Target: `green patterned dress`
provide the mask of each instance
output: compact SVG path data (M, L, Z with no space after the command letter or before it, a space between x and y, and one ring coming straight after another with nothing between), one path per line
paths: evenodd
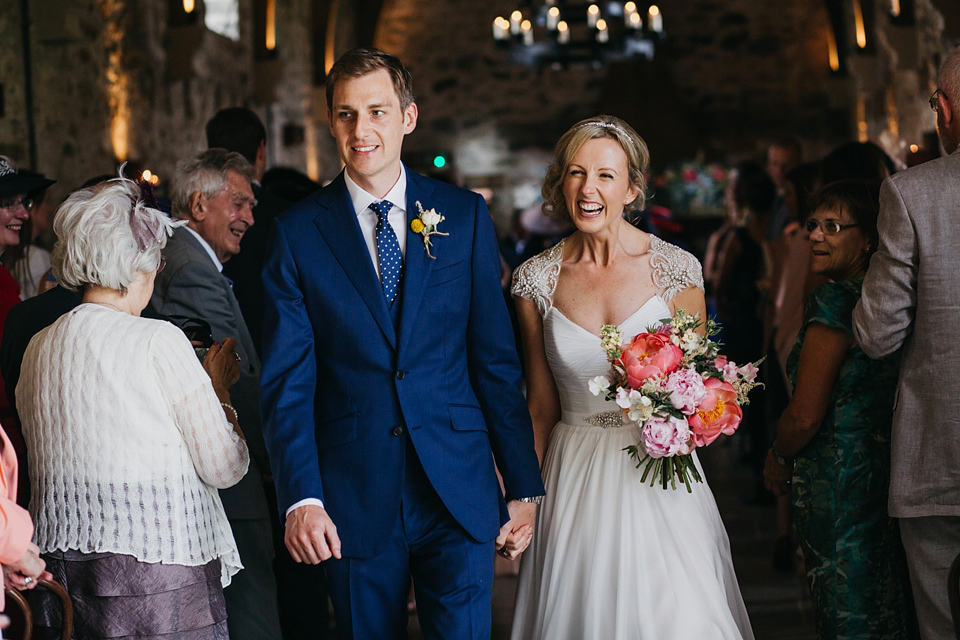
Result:
M791 485L796 526L800 538L814 605L819 640L838 639L896 639L916 637L913 607L905 558L896 521L887 516L892 408L898 376L899 354L879 360L870 360L857 345L852 348L844 362L818 433L798 454ZM795 384L800 350L810 323L819 323L852 336L852 312L860 297L863 275L842 281L826 283L813 291L806 304L804 324L787 364L791 380Z

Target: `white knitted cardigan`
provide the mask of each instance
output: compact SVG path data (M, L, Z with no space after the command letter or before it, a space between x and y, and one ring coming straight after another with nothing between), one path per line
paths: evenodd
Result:
M32 496L30 510L36 526L35 541L42 551L67 550L128 554L143 562L199 566L219 557L221 561L223 587L242 566L217 490L234 485L245 475L249 460L246 446L229 425L208 377L183 333L167 322L136 317L95 304L82 304L36 335L26 349L17 390L17 404L27 445Z

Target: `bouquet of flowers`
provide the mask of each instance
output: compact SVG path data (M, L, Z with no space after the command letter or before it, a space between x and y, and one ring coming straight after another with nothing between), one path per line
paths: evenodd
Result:
M640 482L650 476L651 487L658 479L665 490L669 484L675 490L678 477L690 493L692 481L703 482L690 454L697 448L711 445L721 434L733 435L742 420L742 406L749 403L747 394L760 383L755 380L760 361L739 366L719 353L720 344L710 339L720 331L713 319L707 319L704 336L695 330L702 324L699 318L678 310L673 318L661 321L661 326L636 335L628 344L618 326L605 325L601 333L602 347L612 365L612 376L598 376L589 382L590 391L617 403L629 421L636 423L640 429L640 442L625 449L637 462L637 469L646 464Z

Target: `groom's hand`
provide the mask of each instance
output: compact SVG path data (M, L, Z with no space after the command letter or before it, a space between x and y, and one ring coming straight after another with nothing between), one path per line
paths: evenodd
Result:
M501 529L500 534L496 540L496 549L503 557L512 560L519 556L528 546L532 538L536 517L537 504L532 502L523 502L516 500L511 500L507 505L510 520Z
M341 559L341 543L337 533L336 527L324 509L315 505L305 505L295 509L289 513L286 520L284 541L293 559L298 563L317 564L332 557Z

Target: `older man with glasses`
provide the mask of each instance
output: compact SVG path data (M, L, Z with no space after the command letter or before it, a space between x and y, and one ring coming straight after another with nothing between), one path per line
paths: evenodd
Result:
M947 577L950 566L960 547L960 477L957 473L960 450L960 378L957 374L960 350L960 255L956 250L960 240L960 48L949 54L938 75L938 88L929 101L936 114L940 141L949 155L900 172L885 181L880 194L879 249L872 258L853 317L856 338L865 353L875 359L902 349L898 386L894 401L889 514L899 520L923 640L955 638L947 595Z

